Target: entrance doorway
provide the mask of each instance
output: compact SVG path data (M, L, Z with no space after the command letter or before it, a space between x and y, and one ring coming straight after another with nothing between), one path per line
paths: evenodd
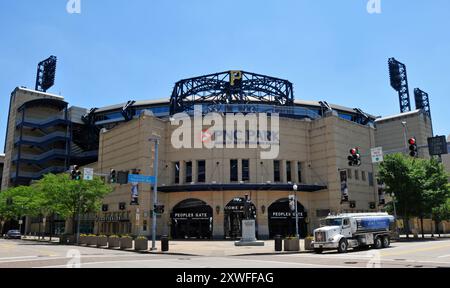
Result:
M171 216L172 222L171 231L173 239L212 239L213 223L213 209L203 201L196 199L188 199L181 202L174 207Z
M295 217L295 212L291 211L289 204L289 198L283 198L273 203L268 209L269 237L272 238L277 235L281 235L282 237L295 236L296 232L295 225L296 222ZM307 235L307 225L305 220L307 216L304 206L299 202L297 202L298 217L298 221L299 233L301 238L305 238Z
M227 205L224 209L224 231L225 239L231 239L236 240L242 238L242 221L244 218L244 208L245 198L235 198L227 204ZM256 208L254 204L250 202L250 219L256 219ZM256 235L258 235L257 226L256 224Z

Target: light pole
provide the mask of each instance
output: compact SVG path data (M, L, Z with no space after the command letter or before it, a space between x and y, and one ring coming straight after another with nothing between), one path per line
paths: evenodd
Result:
M298 219L298 207L297 202L298 204L297 195L298 186L299 185L295 184L293 185L293 189L295 193L295 204L294 202L295 208L295 214L296 236L297 238L301 238L299 236Z
M153 251L156 250L156 241L157 219L157 215L155 210L158 203L157 195L158 175L158 158L159 138L157 137L152 137L148 140L151 142L154 142L155 146L154 165L154 174L155 180L153 188L153 206L152 215L153 219L152 224L152 246L151 250Z
M407 134L407 123L406 121L402 121L401 123L403 127L404 140L405 144L405 153L409 152L408 151L408 147Z

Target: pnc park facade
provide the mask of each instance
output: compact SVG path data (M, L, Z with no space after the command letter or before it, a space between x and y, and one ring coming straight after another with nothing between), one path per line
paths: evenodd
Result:
M107 178L111 170L153 175L155 146L149 139L156 136L159 140L158 159L158 203L164 205L164 212L157 216L157 235L169 235L174 239L238 239L241 235L241 221L244 216L244 200L247 196L251 202L251 217L256 219L257 239L268 239L278 235L295 235L295 214L288 203L290 195L297 195L298 214L300 234L303 238L319 226L319 220L330 213L377 211L384 210L385 199L376 179L376 164L372 163L371 148L382 147L388 152L405 152L404 137L416 137L419 145L424 145L432 133L431 119L426 112L420 109L382 118L374 116L360 109L331 104L326 102L295 99L293 85L288 80L241 71L228 71L177 81L170 97L160 100L136 101L125 99L123 103L100 108L70 106L62 96L20 87L16 88L11 95L6 137L2 181L2 190L12 186L28 185L48 173L68 173L73 165L93 168L96 175ZM177 128L172 119L181 113L194 117L195 107L201 107L204 114L214 112L224 116L251 113L279 116L279 152L273 160L262 157L263 147L216 148L174 147L172 137ZM133 183L120 185L112 184L115 190L104 199L101 211L81 217L81 233L111 234L151 235L153 200L151 184L138 183L139 205L131 205ZM56 216L46 227L56 233L71 233L72 223ZM362 162L360 166L349 166L349 149L359 147ZM23 230L28 233L37 231L40 219L27 217ZM409 124L405 135L401 124L405 119ZM418 156L427 157L427 149L421 149ZM205 131L208 127L201 124L196 131ZM206 136L192 132L192 138Z

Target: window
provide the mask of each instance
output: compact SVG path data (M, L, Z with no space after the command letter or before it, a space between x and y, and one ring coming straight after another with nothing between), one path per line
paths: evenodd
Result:
M186 162L186 183L191 183L192 181L192 162L190 161L188 162Z
M347 175L348 179L352 179L352 170L351 169L347 169L348 173L347 172L348 177Z
M206 180L206 164L205 160L201 160L197 162L197 168L198 182L200 183L204 183Z
M343 222L343 226L347 227L348 226L350 225L350 222L348 218L344 218Z
M364 171L360 172L362 173L361 176L363 182L364 180L364 183L367 179L366 178L366 172Z
M233 182L237 182L238 180L238 160L232 159L234 160L230 160L230 181Z
M298 182L301 183L303 183L302 174L302 163L300 162L298 162L297 171Z
M180 182L180 162L175 162L174 165L174 180L175 184L179 184Z
M287 182L292 182L292 174L291 165L291 161L287 161L286 164L286 172Z
M279 182L281 181L280 172L280 161L278 160L274 160L274 182Z
M374 186L374 180L373 173L369 172L368 175L369 182L369 186Z
M242 161L242 181L247 181L251 180L249 178L249 160L247 159L243 160Z
M359 171L355 169L355 180L359 180Z

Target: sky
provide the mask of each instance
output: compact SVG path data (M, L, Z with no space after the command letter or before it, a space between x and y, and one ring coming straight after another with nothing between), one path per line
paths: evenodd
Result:
M394 57L407 65L411 103L414 110L413 90L417 87L429 93L435 134L450 135L448 115L450 104L450 0L381 0L381 13L368 14L367 7L368 0L221 0L80 0L81 13L68 14L66 6L70 0L1 0L0 8L0 152L4 145L10 93L18 86L34 88L37 63L51 55L58 56L56 84L47 92L64 96L71 105L89 108L106 106L133 100L169 98L175 83L181 79L230 70L242 70L287 79L294 84L295 99L319 100L363 110L377 117L400 113L398 95L390 86L387 62L389 57Z

